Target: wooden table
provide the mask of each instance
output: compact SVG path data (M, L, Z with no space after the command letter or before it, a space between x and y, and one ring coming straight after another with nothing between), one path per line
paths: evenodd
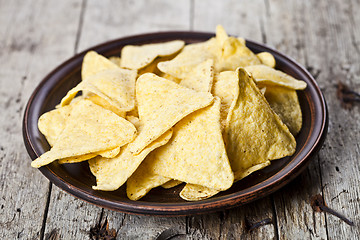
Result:
M360 110L358 105L351 110L342 108L336 96L336 86L339 80L348 85L355 91L360 92L360 2L355 0L342 1L338 0L300 1L290 0L223 1L187 0L177 1L155 0L119 1L75 0L57 1L53 0L11 1L1 0L0 5L0 84L1 125L0 138L0 239L89 239L89 230L107 217L110 227L117 231L118 239L153 239L166 229L174 229L182 234L178 239L360 239L360 146ZM267 44L292 57L310 70L317 80L327 100L330 120L328 136L320 152L307 169L289 185L269 196L248 205L208 215L171 218L136 216L106 210L77 199L54 186L37 170L30 167L30 160L23 143L21 127L24 107L34 88L49 71L76 53L96 44L112 39L144 32L179 30L214 31L216 24L222 24L229 33ZM313 211L309 201L315 194L321 194L330 207L351 219L356 224L352 227L332 215ZM256 222L267 218L272 219L272 223L257 228L250 232L245 227L245 221Z

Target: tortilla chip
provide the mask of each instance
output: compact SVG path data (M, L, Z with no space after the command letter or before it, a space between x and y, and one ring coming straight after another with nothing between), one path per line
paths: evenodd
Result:
M143 131L141 131L131 146L130 151L135 154L139 154L144 148L159 137L187 115L197 110L205 107L209 105L213 102L213 97L210 93L202 92L198 92L181 86L173 82L157 76L151 73L147 73L138 78L136 85L136 95L138 106L139 118L143 125Z
M137 129L139 129L141 125L139 118L134 116L128 115L130 116L126 116L126 119L133 124L136 128Z
M111 112L101 107L94 104L88 100L83 100L72 105L72 109L69 117L66 121L66 126L59 136L51 149L33 161L31 165L37 168L48 164L58 159L78 156L86 154L98 152L116 148L132 141L136 133L136 129L131 123Z
M180 85L187 87L196 91L210 92L212 87L214 75L214 61L211 59L209 59L201 63L195 67L189 72L188 71L188 75L181 80Z
M189 201L197 201L206 199L215 195L220 192L217 190L211 189L200 185L190 184L186 184L185 186L179 194L182 199Z
M104 70L93 75L88 77L85 81L80 82L77 86L69 91L65 97L61 100L61 106L67 105L76 95L80 91L87 91L97 95L101 97L105 101L111 104L112 106L117 108L119 112L127 111L131 111L135 106L135 82L137 74L135 71L118 68L116 69Z
M225 71L215 76L212 91L213 95L220 97L221 101L221 112L220 110L221 115L220 119L221 123L222 131L225 127L226 121L228 113L232 105L234 105L236 101L239 94L239 80L237 72L233 71Z
M262 52L255 55L260 59L261 63L272 68L275 68L276 64L276 61L274 57L271 53L267 52Z
M229 37L222 25L217 25L216 28L216 39L217 43L219 46L223 46L225 42Z
M287 74L281 71L277 70L265 65L256 65L252 66L249 66L245 67L245 70L251 73L255 79L256 83L260 83L263 85L281 86L296 90L301 90L305 89L307 85L305 81L298 80Z
M89 95L85 98L91 101L97 105L98 105L108 110L113 112L119 116L123 118L125 118L126 114L126 111L123 111L116 107L117 106L112 105L107 101L103 98L95 94L87 94Z
M128 45L123 48L121 52L121 67L131 69L139 69L143 68L151 63L156 57L161 56L159 57L171 55L177 52L183 48L185 44L184 41L178 40L171 41L162 43L147 44L140 46Z
M153 188L160 186L165 183L171 180L171 178L164 177L153 173L149 171L149 167L151 167L151 163L153 160L153 152L151 152L136 170L132 176L128 179L127 184L127 188L126 190L128 198L132 200L137 200L144 196Z
M230 70L236 70L236 68L259 64L261 63L254 53L244 44L238 39L234 37L229 37L224 43L222 47L222 54L220 58L215 65L216 72L220 72Z
M270 160L277 159L291 155L295 152L296 142L294 138L286 126L280 119L271 109L265 98L255 84L252 77L243 68L238 68L239 80L239 84L240 92L234 108L229 112L224 133L224 138L229 159L237 181L237 176L243 176L246 171L253 166L264 163Z
M89 153L91 154L86 154L78 156L71 157L67 157L62 159L59 159L58 162L59 164L76 163L86 161L95 157L99 154L97 153Z
M158 69L159 69L164 73L166 73L174 77L179 79L183 79L187 77L189 72L196 66L210 59L217 60L217 55L221 55L221 48L218 44L216 38L212 38L208 40L208 41L186 45L180 53L173 59L169 61L160 62L158 65Z
M154 151L154 160L149 164L148 171L152 171L156 174L188 183L196 184L219 190L225 190L232 186L233 180L233 175L226 152L220 126L220 100L217 96L212 105L197 111L187 116L174 126L174 131L172 139L164 146L159 148Z
M66 120L70 115L72 108L72 104L67 106L55 109L45 113L39 118L38 122L38 126L39 130L46 138L50 146L54 145L57 139L65 128Z
M83 60L81 73L82 79L83 80L84 80L90 76L94 75L101 71L111 69L116 69L120 67L105 57L99 54L94 51L90 51L85 54L85 55Z
M270 86L266 88L265 97L272 109L280 118L289 129L291 133L295 136L301 130L302 124L302 114L301 109L296 91L288 88L274 86Z
M173 180L170 180L167 182L161 185L163 188L167 189L172 188L181 184L183 182L181 181L180 181L172 179Z
M172 130L169 130L160 137L145 148L141 153L137 155L133 155L130 151L131 145L133 145L133 142L123 147L120 153L117 157L109 159L98 157L94 158L89 161L90 170L96 176L97 185L92 187L94 190L113 191L117 189L125 183L126 181L135 171L148 154L156 148L160 147L168 142L172 135ZM139 129L139 133L143 130Z

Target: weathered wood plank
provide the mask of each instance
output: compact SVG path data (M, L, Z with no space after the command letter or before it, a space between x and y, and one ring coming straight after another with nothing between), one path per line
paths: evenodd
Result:
M177 30L184 30L189 28L189 18L190 1L179 2L170 4L169 2L164 0L148 1L99 1L91 0L84 3L83 18L79 35L78 46L78 52L97 44L113 39L139 33L154 31ZM49 235L54 229L64 239L88 239L90 228L94 226L106 217L108 218L110 228L116 229L118 233L118 239L149 239L154 238L164 230L170 228L176 228L184 232L185 226L185 218L163 218L140 216L135 216L114 212L109 210L105 210L87 203L61 191L56 187L52 188L51 198L46 225L46 234Z
M0 1L0 8L0 53L0 64L1 68L0 75L0 104L2 112L0 119L1 158L0 165L0 239L35 239L39 238L43 220L43 216L48 194L49 182L43 177L39 171L30 167L29 157L24 147L21 130L23 109L33 89L48 72L65 58L69 57L73 51L72 45L75 39L76 27L71 26L78 14L77 1L58 2L54 1L34 1L30 2L16 1ZM49 7L56 4L57 8ZM66 10L68 15L62 13Z
M342 81L356 91L360 93L360 68L359 64L360 58L359 44L360 34L359 29L360 19L357 11L360 7L359 1L319 1L316 6L307 5L308 14L319 20L319 24L309 24L309 31L321 33L316 41L309 42L306 46L307 54L310 60L317 63L322 71L318 79L324 91L328 105L330 118L329 131L325 146L319 154L324 196L328 206L350 218L356 225L351 227L332 215L326 214L327 229L329 239L336 239L342 236L348 239L359 239L360 233L360 173L359 163L360 116L359 105L350 111L341 108L340 103L336 97L336 85L338 81ZM322 14L315 15L315 8L322 8ZM319 54L313 54L320 50Z
M100 43L117 38L137 34L160 31L165 31L188 30L190 26L190 0L180 1L153 0L151 1L142 0L136 1L127 0L123 1L114 1L110 0L102 1L95 1L91 0L87 2L87 6L84 17L83 30L79 44L79 50L83 50Z
M310 205L310 198L315 195L321 193L321 180L320 171L318 167L318 159L314 158L306 171L299 176L295 181L288 186L274 194L274 200L276 211L278 226L278 234L280 239L297 239L301 238L308 239L326 239L326 232L325 219L323 215L314 214L312 207ZM306 39L306 34L312 34L307 31L307 26L304 22L304 13L306 10L304 7L304 2L288 1L268 1L264 24L264 29L266 33L267 44L290 56L303 65L307 66L307 59L305 51Z

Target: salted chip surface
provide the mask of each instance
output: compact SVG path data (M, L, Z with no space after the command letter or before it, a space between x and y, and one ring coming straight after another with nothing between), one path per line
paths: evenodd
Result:
M154 158L148 169L156 174L188 183L196 184L219 190L227 190L232 184L234 179L233 175L226 152L220 126L220 99L216 97L213 104L205 108L199 110L187 116L173 127L173 136L169 143L162 147L154 150Z
M31 165L38 168L59 159L103 151L115 148L126 144L134 139L136 132L136 128L129 122L115 114L95 104L88 100L82 100L72 105L73 106L70 115L66 122L66 126L59 136L51 149L33 161Z
M117 189L125 183L126 181L135 171L148 154L155 149L167 143L172 135L172 130L168 130L167 132L154 141L143 150L139 155L135 155L130 152L131 145L134 143L132 142L123 147L119 155L114 158L109 159L100 157L97 157L89 161L90 170L96 176L97 185L92 187L94 190L113 191ZM138 130L141 132L141 128Z
M131 146L130 151L135 154L139 154L144 148L159 137L187 115L197 110L205 107L211 104L214 98L210 93L204 92L198 92L179 85L173 82L150 73L146 73L139 77L136 84L136 95L138 107L139 118L143 125L143 131L141 131Z
M111 56L113 57L109 57L108 59L115 64L120 67L121 62L121 58L116 56Z
M216 96L220 97L221 101L221 112L220 110L221 115L220 119L222 128L223 130L225 127L226 121L228 113L232 107L235 103L239 94L239 82L238 73L235 71L225 71L218 74L214 77L214 82L212 90L212 94Z
M295 136L301 130L302 124L302 114L301 109L296 91L291 89L282 87L274 86L267 86L265 93L265 97L272 109L280 118L289 129L291 133Z
M189 201L197 201L206 199L211 197L215 195L220 192L217 190L211 189L200 185L190 184L186 184L180 193L181 194L179 194L182 199Z
M171 55L181 50L184 46L186 42L179 40L172 41L161 43L147 44L139 46L132 45L128 45L123 48L121 52L121 67L125 68L134 69L140 69L150 64L156 57L161 56L166 56Z
M245 67L246 71L250 72L253 76L254 77L256 82L265 85L270 85L281 86L296 90L301 90L305 89L307 85L305 81L298 80L287 74L281 71L277 70L265 65L252 65L254 66L249 66Z
M235 180L239 180L236 176L242 176L245 171L253 166L264 163L270 160L277 159L291 155L295 152L296 144L295 139L286 126L280 119L271 109L265 98L256 85L250 74L240 67L238 70L239 78L239 95L233 109L229 112L224 132L224 140L226 144L226 148L231 165L235 175Z
M138 200L142 197L146 195L150 190L154 188L162 185L167 182L171 180L171 178L164 177L153 173L152 171L149 171L149 167L151 167L151 163L154 157L151 152L136 170L133 175L129 178L127 182L127 186L126 190L128 198L132 200Z
M83 60L81 73L82 79L83 80L84 80L90 76L94 75L101 71L111 69L115 69L119 68L119 66L110 60L94 51L90 51L85 54L85 55Z
M187 76L182 79L181 78L180 85L181 85L192 89L196 91L199 91L210 92L212 87L214 76L214 61L211 59L209 59L205 61L196 66L189 72Z

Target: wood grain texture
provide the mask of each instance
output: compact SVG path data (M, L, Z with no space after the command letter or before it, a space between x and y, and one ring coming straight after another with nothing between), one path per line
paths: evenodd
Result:
M1 130L0 135L1 142L0 179L0 239L38 239L40 236L49 187L49 182L41 175L39 171L30 167L30 161L23 144L21 128L23 109L33 89L47 73L64 59L72 55L74 42L77 29L72 27L72 21L76 21L79 9L76 1L68 1L60 3L53 1L36 1L32 2L14 1L0 1L0 14L1 18L0 31L1 35L0 42L0 63L1 69L0 73L1 83L0 106L3 113L0 117ZM50 6L57 3L57 11ZM65 10L69 12L69 16L62 15Z
M189 28L189 1L180 2L172 4L164 0L150 1L98 1L92 0L83 2L82 17L79 21L78 39L76 45L74 41L75 50L78 52L95 45L103 42L133 34L154 31L177 30L185 30ZM164 230L170 228L185 226L185 218L173 218L171 222L164 218L135 216L104 210L98 207L84 202L54 187L51 194L49 209L46 224L46 235L49 235L54 230L58 232L62 239L88 239L90 228L102 221L108 216L109 226L117 230L119 239L145 239L154 238ZM69 231L69 225L73 227ZM164 10L160 13L158 9Z

